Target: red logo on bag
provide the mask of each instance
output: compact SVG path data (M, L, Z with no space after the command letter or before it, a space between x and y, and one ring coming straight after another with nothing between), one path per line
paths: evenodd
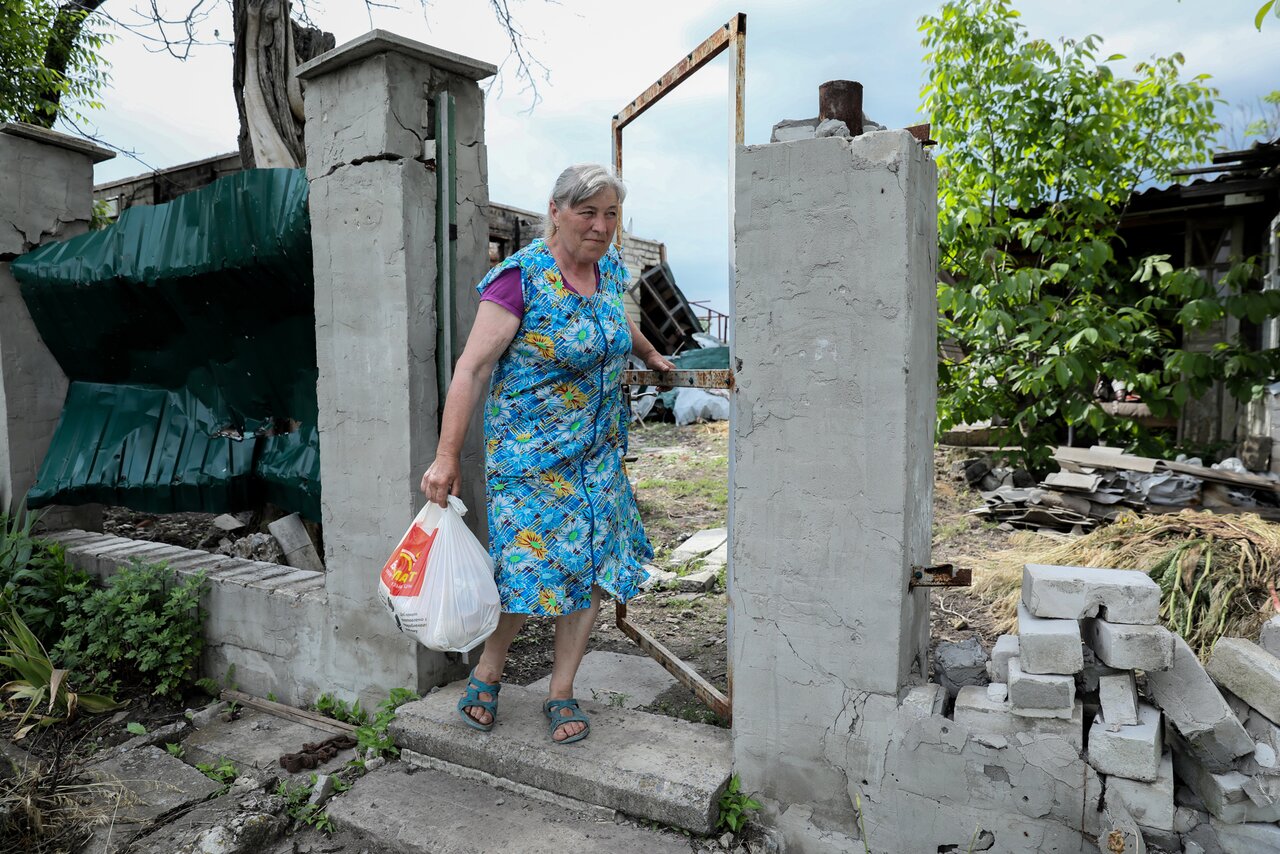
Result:
M428 556L437 531L426 532L417 525L413 525L383 568L381 574L381 580L388 589L391 596L417 596L421 591Z

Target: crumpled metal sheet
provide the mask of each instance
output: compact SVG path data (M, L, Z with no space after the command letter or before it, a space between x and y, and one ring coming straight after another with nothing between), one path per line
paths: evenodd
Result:
M312 254L304 170L268 169L239 172L163 205L130 207L108 228L43 246L12 261L11 267L40 335L72 383L62 417L30 498L31 505L105 502L151 512L187 510L228 513L265 499L317 521L320 515Z

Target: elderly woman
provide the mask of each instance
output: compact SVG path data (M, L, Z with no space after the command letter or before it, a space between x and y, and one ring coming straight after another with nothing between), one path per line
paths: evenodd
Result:
M636 354L653 370L671 370L674 366L657 352L625 314L623 297L629 275L612 241L626 189L605 167L585 163L565 169L556 182L548 205L544 236L500 263L478 285L482 302L447 395L437 457L420 483L429 500L445 505L448 495L459 493L459 453L476 400L487 391L484 420L490 547L504 613L472 673L458 709L467 725L487 731L495 724L500 682L510 645L529 614L555 617L554 664L545 710L552 740L565 744L587 737L590 722L574 698L573 683L604 593L624 603L636 593L652 555L623 465L630 411L620 382L629 354Z

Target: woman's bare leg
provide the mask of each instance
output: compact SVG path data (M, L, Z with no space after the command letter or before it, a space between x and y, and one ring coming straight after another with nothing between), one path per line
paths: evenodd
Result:
M481 656L475 667L474 672L477 679L491 685L497 685L501 680L510 645L527 619L527 614L502 613L496 629L485 642ZM468 715L481 724L487 725L492 722L493 716L480 706L471 706L466 709ZM494 698L487 692L481 692L478 697L487 702Z
M574 696L573 685L577 671L584 656L591 632L602 601L602 592L599 587L593 586L590 606L555 619L554 656L553 669L550 682L549 699L568 699ZM579 733L585 728L584 724L574 721L558 727L554 737L559 742ZM570 714L569 710L562 710L562 714Z

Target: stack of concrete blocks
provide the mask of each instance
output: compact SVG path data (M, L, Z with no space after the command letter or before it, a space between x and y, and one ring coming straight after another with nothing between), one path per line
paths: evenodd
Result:
M1179 638L1172 675L1180 668L1193 676L1179 680L1165 679L1151 686L1167 702L1166 714L1176 707L1188 722L1173 733L1175 770L1182 785L1177 792L1177 820L1186 851L1225 852L1280 852L1280 692L1280 617L1273 617L1264 627L1257 644L1243 638L1221 638L1215 645L1204 669Z

